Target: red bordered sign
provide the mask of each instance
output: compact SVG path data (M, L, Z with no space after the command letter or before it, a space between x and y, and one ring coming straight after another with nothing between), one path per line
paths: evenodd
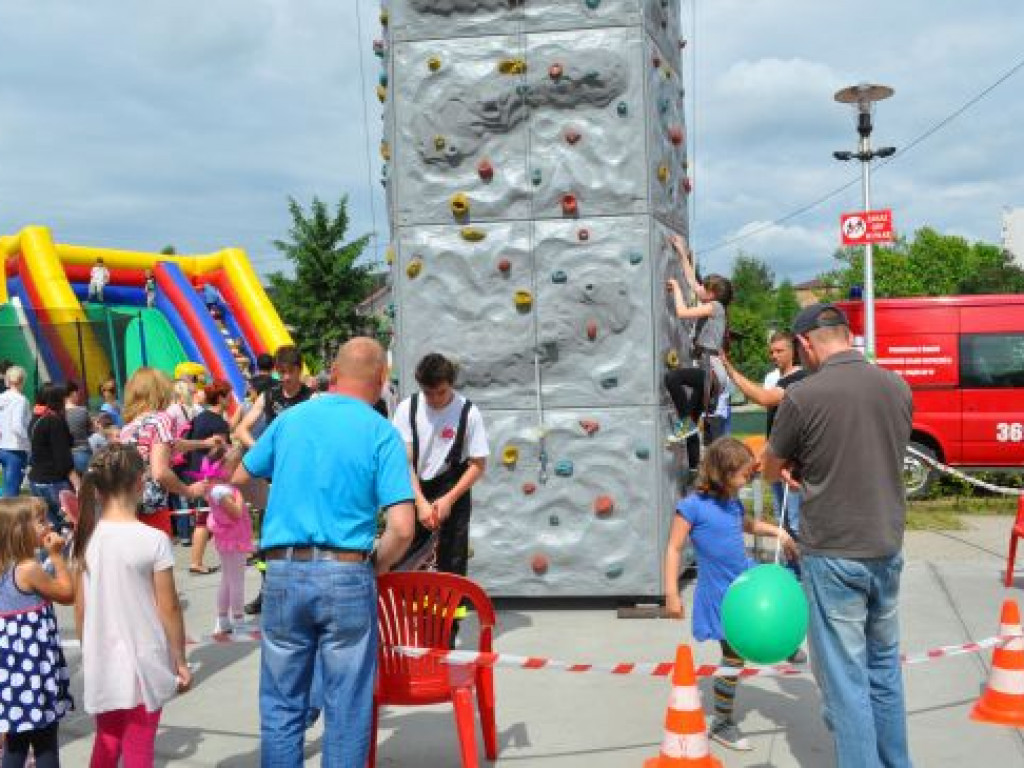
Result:
M841 237L843 246L854 246L878 243L888 243L894 240L892 213L891 209L841 214Z

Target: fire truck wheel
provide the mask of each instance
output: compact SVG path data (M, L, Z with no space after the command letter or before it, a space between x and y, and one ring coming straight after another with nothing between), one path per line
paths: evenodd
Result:
M937 469L909 451L904 456L904 483L908 499L918 499L927 497L932 487L938 479L939 473ZM936 455L933 449L922 443L911 441L908 447L935 459Z

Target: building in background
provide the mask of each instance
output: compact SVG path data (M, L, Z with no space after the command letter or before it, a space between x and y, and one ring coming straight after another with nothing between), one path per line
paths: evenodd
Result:
M1024 208L1006 208L1003 213L1002 230L1002 244L1004 249L1012 255L1014 263L1024 268Z

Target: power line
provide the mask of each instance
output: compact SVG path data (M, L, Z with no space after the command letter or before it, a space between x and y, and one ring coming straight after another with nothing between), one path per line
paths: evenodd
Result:
M933 125L913 139L893 156L877 163L874 170L880 170L905 155L967 111L1003 83L1024 68L1024 58L1022 58L993 82L944 118ZM698 255L705 255L722 249L791 220L823 204L860 182L859 175L825 195L798 208L786 215L724 240L706 249L702 249Z

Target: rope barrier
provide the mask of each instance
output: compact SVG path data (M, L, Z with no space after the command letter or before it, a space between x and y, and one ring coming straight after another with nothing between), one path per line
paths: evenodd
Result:
M938 461L934 457L908 446L907 452L917 457L941 471L973 485L997 494L1013 496L1024 496L1024 488L1012 488L1000 486L975 478Z

